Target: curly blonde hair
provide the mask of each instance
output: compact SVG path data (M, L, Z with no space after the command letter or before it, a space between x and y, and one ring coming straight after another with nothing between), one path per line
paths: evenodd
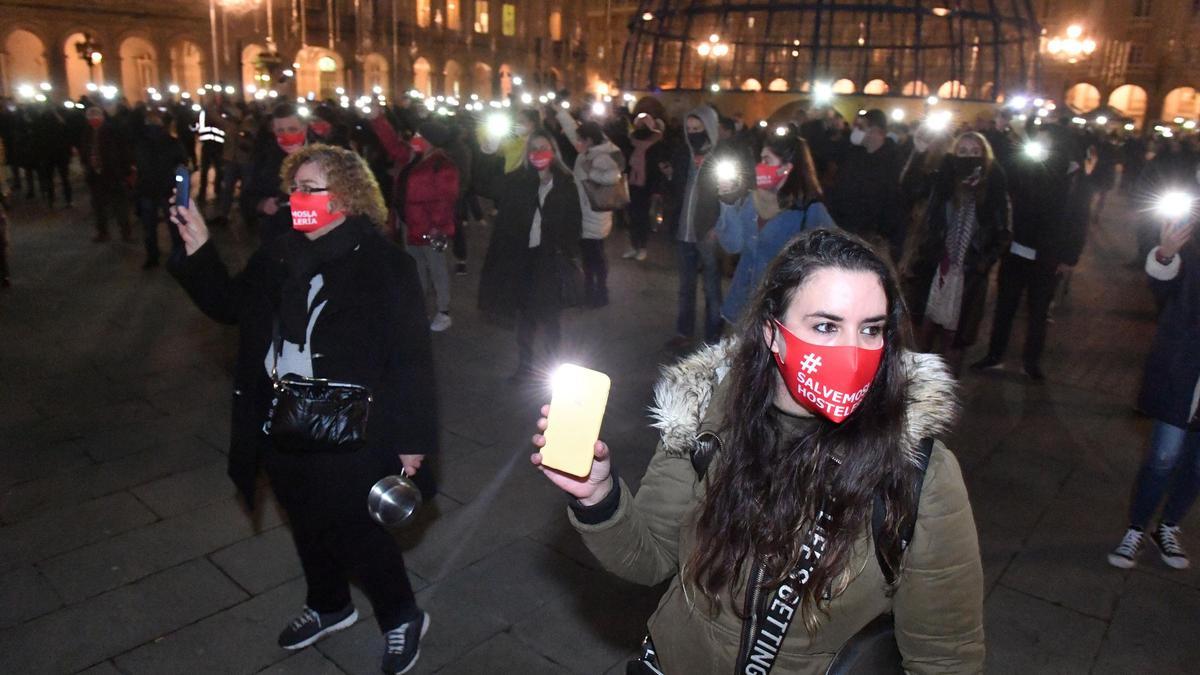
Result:
M380 227L386 222L387 210L379 185L366 163L358 154L342 148L323 144L310 144L287 157L282 165L280 176L285 189L292 185L295 175L301 166L314 161L326 175L328 191L347 214L364 216Z

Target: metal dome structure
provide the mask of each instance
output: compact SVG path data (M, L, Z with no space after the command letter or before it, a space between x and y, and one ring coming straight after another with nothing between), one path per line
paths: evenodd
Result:
M992 100L1004 92L1023 91L1037 81L1040 30L1030 0L951 0L884 2L876 0L814 0L791 2L772 0L643 0L629 23L630 33L622 59L621 86L631 90L730 90L804 92L821 83L828 83L836 92Z

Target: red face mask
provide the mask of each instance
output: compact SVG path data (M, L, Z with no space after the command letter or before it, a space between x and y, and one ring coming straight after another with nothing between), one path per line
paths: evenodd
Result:
M410 145L414 151L419 154L427 154L432 147L428 140L418 134L410 140Z
M540 171L546 169L551 163L554 157L553 151L549 150L533 151L528 154L529 163Z
M286 151L291 151L303 146L306 140L306 131L299 131L294 133L276 133L276 139L279 146Z
M310 122L310 127L316 135L323 137L327 137L332 129L331 123L325 120L317 119Z
M87 117L87 123L93 128L98 128L104 123L104 119L99 117Z
M293 229L305 233L319 230L327 226L344 215L343 211L330 212L329 207L331 196L327 193L308 194L297 191L290 194L289 202L292 218Z
M786 360L776 353L777 365L791 395L796 401L812 413L821 415L835 423L840 423L856 410L865 398L881 362L883 349L866 349L854 346L825 346L813 344L796 336L779 322L775 321L783 338L786 351Z
M758 163L755 168L757 189L772 190L776 188L786 179L788 172L783 165L774 166L762 163Z

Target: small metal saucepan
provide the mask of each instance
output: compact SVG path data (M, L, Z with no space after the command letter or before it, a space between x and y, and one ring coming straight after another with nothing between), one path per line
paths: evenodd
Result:
M397 475L386 476L374 484L368 495L368 511L373 519L386 528L395 529L403 526L409 521L422 503L422 493L415 484L404 472Z

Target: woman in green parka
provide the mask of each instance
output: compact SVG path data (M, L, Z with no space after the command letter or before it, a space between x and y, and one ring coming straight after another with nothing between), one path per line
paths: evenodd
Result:
M903 304L891 269L863 241L838 230L819 230L797 237L772 263L736 338L702 350L667 370L656 388L653 414L662 438L635 496L615 474L607 445L597 441L591 475L578 479L542 466L538 452L530 460L553 482L573 496L568 517L604 567L623 578L649 586L673 578L648 626L654 666L669 674L825 673L846 641L879 618L893 619L899 666L911 673L976 673L983 668L982 575L976 530L960 469L954 455L934 438L948 430L957 410L953 381L939 357L905 351L902 340ZM533 438L536 449L546 442L540 434ZM545 407L538 429L546 430Z

